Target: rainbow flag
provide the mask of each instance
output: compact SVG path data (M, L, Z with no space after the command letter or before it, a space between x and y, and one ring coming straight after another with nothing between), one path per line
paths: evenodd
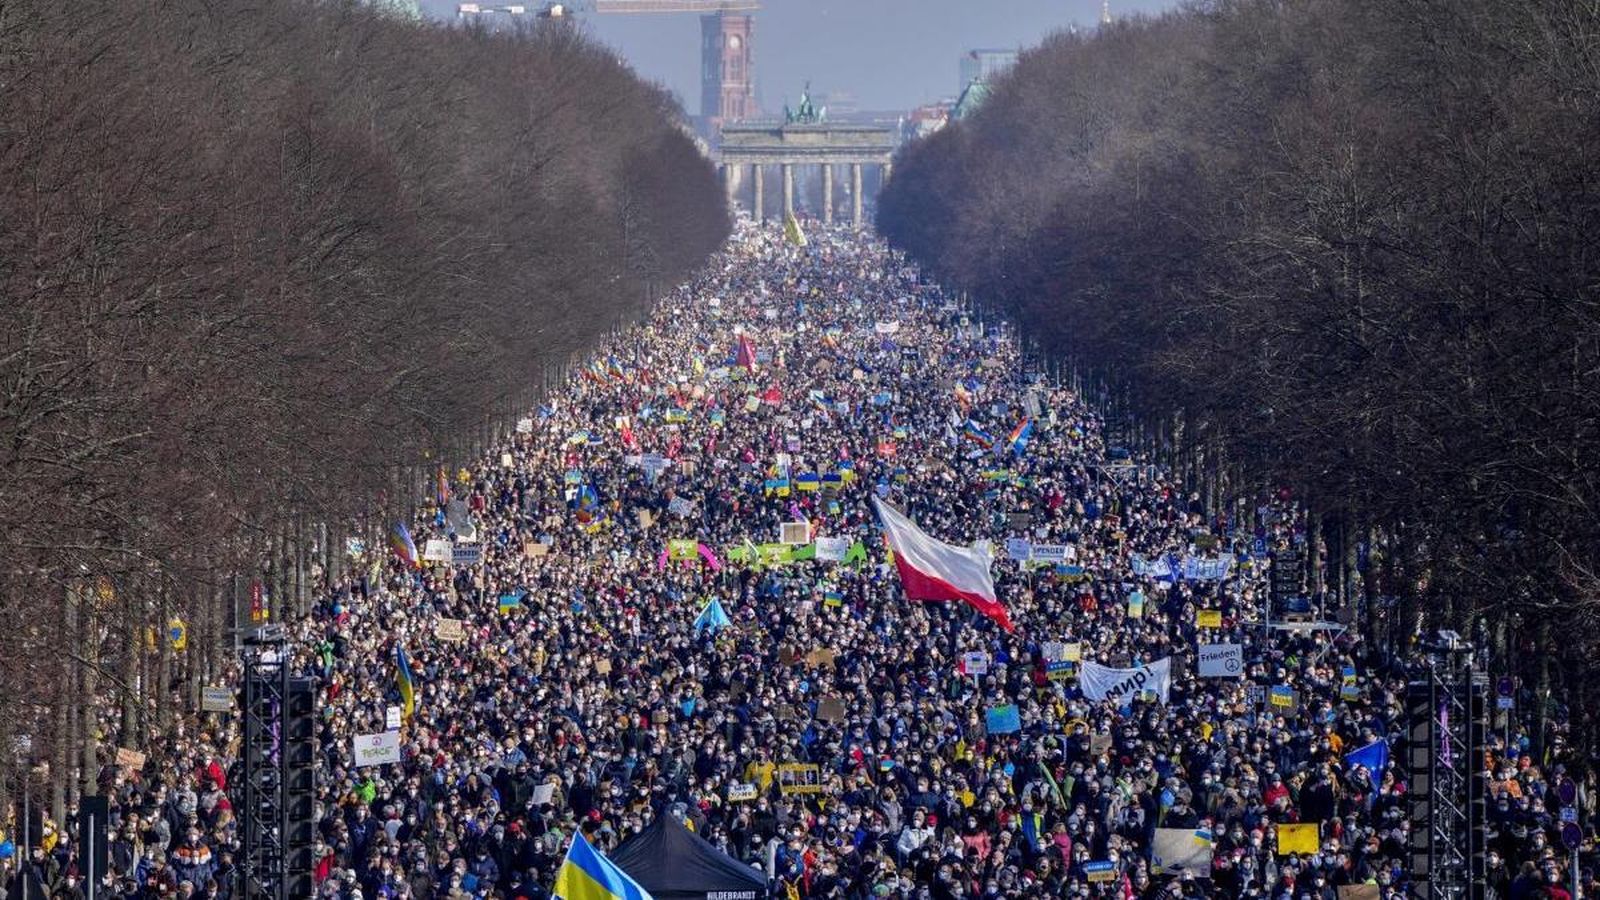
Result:
M1024 454L1027 444L1030 440L1034 425L1033 419L1025 416L1013 429L1008 436L1008 442L1014 454L1020 457Z
M415 677L411 669L403 647L397 643L395 659L396 673L396 686L401 699L402 722L410 720L415 713L416 705Z
M566 900L655 900L650 893L588 843L580 831L575 831L564 861L558 870L551 895Z
M963 426L962 433L963 437L976 443L985 450L993 447L994 438L973 420L968 417Z
M390 545L395 555L407 564L411 568L420 568L421 564L417 550L409 531L403 523L396 523L390 534Z
M625 372L621 365L616 361L614 357L607 357L607 373L613 378L617 380L625 380Z

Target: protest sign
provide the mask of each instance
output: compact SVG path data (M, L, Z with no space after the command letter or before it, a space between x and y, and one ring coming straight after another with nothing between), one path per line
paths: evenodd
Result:
M781 794L786 796L797 794L821 794L823 790L819 766L814 764L785 763L778 766L777 777Z
M1031 558L1031 542L1024 538L1008 538L1005 543L1006 556L1013 561L1026 562Z
M451 541L442 539L428 539L425 544L421 557L422 561L449 563L453 558Z
M385 731L379 733L355 736L352 742L356 768L386 764L397 764L401 762L400 737L398 731Z
M1201 830L1165 828L1157 828L1152 842L1151 869L1156 874L1180 874L1209 875L1212 863L1212 842L1209 832Z
M1315 854L1321 849L1318 823L1302 823L1298 824L1282 823L1276 825L1277 845L1277 852L1279 856L1295 854Z
M232 709L234 701L234 692L227 687L205 687L202 689L201 710L209 712L226 712Z
M466 641L465 620L449 618L441 618L436 621L435 636L440 640L452 642Z
M991 735L1013 733L1021 731L1020 714L1017 704L1006 704L988 708L985 714L985 725L987 733Z
M731 782L727 790L727 799L731 802L747 801L756 799L758 792L757 786L753 783L747 782Z
M119 747L116 751L115 763L118 767L133 770L141 770L146 764L146 754L130 748Z
M780 543L791 546L804 545L810 543L810 527L808 522L804 521L780 523Z
M1107 861L1092 861L1082 864L1086 881L1090 883L1100 883L1114 881L1118 876L1115 865L1111 862Z
M816 548L816 559L824 561L836 562L843 561L850 548L850 539L839 537L818 537L815 542Z
M1035 544L1031 545L1030 561L1048 564L1062 563L1069 559L1068 546L1057 544Z
M1214 677L1236 678L1242 676L1243 658L1242 644L1203 644L1198 647L1198 675L1203 678Z
M1196 611L1195 622L1196 626L1200 628L1221 628L1221 611L1212 609L1201 609Z
M819 720L829 722L843 722L846 717L843 701L837 697L824 697L819 701L816 716Z
M967 675L982 675L988 672L990 657L986 651L971 651L963 653L961 662L963 673Z

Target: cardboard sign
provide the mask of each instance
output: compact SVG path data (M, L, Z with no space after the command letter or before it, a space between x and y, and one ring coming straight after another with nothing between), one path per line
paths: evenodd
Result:
M1113 740L1111 734L1098 733L1090 735L1090 752L1092 756L1098 756L1110 750L1112 746Z
M400 736L398 731L386 731L374 734L358 735L352 739L352 748L356 768L387 764L397 764L401 763Z
M818 720L829 722L843 722L846 717L844 702L839 697L824 697L819 701L816 714Z
M451 642L464 642L467 638L464 620L448 618L441 618L436 621L435 635L439 640Z
M833 667L837 656L837 652L829 648L816 648L808 653L805 658L806 665L815 666L825 666Z
M1066 661L1077 662L1081 662L1081 653L1082 651L1080 642L1069 642L1064 645L1063 656L1060 658Z
M795 546L804 545L810 543L810 528L809 523L803 521L782 523L780 527L780 544Z
M777 778L781 794L785 796L819 794L823 792L819 766L814 764L785 763L777 767Z
M234 692L226 687L204 687L202 691L201 706L202 711L211 712L227 712L233 708L234 700Z
M546 555L549 551L550 545L537 541L526 541L524 544L524 555L530 557L541 557Z
M136 770L142 769L146 762L146 754L142 752L128 748L119 747L116 751L115 762L118 767Z
M1203 678L1213 677L1236 678L1243 677L1243 653L1241 644L1201 644L1198 649L1198 675Z
M611 673L613 669L612 661L608 658L602 658L595 663L595 672L599 675L607 675Z
M1195 623L1198 628L1220 628L1222 623L1221 610L1202 609L1196 611Z
M757 786L753 783L745 782L731 782L727 789L727 799L732 802L748 801L756 799L758 792Z
M640 527L644 529L649 529L654 523L654 515L651 510L645 509L638 509L636 512L636 519Z

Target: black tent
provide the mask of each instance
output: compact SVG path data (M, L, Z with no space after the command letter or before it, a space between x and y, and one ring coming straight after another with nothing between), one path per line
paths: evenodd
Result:
M767 896L766 878L759 871L732 858L690 831L671 814L657 816L648 828L622 844L608 857L658 900L760 900Z

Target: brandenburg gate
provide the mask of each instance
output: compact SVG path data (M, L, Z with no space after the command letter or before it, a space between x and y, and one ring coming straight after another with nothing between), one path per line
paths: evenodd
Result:
M763 220L765 197L764 166L781 166L784 216L794 213L794 166L822 166L823 220L831 224L834 217L834 166L849 165L850 191L854 227L861 228L863 214L862 191L862 166L881 166L881 182L887 182L892 168L892 155L898 142L891 128L871 125L832 124L807 115L782 124L730 123L721 127L720 167L730 201L736 203L735 196L743 166L753 166L752 217L759 222Z

